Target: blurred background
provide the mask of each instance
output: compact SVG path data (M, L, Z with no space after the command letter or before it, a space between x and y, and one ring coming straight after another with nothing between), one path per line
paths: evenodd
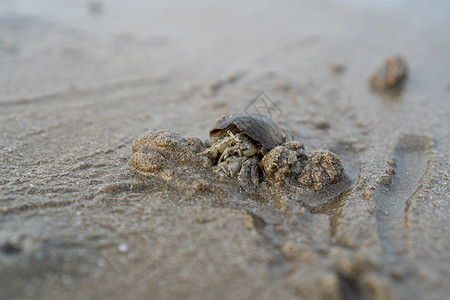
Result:
M419 81L429 89L439 80L439 86L446 86L450 78L449 63L450 43L450 3L446 1L367 1L363 0L321 1L199 1L87 0L1 0L0 5L0 101L33 95L46 94L73 86L87 86L126 81L144 80L169 75L200 82L209 78L243 70L252 71L271 70L301 79L320 76L321 71L329 71L324 66L332 64L343 64L349 72L344 80L350 85L364 87L369 72L388 55L399 53L409 59Z

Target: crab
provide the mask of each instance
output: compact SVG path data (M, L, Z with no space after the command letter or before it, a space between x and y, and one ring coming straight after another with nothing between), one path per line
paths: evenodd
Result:
M214 127L210 132L209 148L197 155L204 155L208 156L216 167L216 171L230 177L236 177L242 185L247 185L251 182L255 185L262 181L264 172L263 172L260 164L263 156L275 147L284 143L286 138L282 132L274 122L261 114L244 113L228 115L219 119Z

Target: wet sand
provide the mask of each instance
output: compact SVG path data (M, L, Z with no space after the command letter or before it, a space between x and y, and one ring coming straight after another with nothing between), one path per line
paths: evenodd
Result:
M186 2L92 1L87 2L42 0L37 3L13 0L0 4L0 158L0 299L177 299L445 299L450 294L449 165L450 32L449 4L442 0L428 5L413 1L371 3L365 1L347 0L338 5L332 1L226 2L211 4L205 1ZM174 172L175 177L152 178L138 173L129 165L133 141L162 128L207 140L209 128L220 115L243 112L260 91L265 91L282 111L272 117L293 139L303 143L307 152L324 149L339 155L349 180L328 194L313 191L302 195L291 190L243 190L231 179L210 183L207 174L194 180L189 172ZM400 90L393 93L370 89L370 75L387 57L398 54L408 61L408 75Z

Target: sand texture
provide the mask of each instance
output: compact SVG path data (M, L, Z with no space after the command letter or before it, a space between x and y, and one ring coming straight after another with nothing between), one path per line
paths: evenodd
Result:
M134 1L4 0L0 7L0 299L446 299L450 294L450 186L450 117L450 5L447 0L428 3L416 1L322 1ZM247 111L266 114L283 130L291 144L279 145L259 162L266 173L261 181L241 174L243 185L233 177L219 176L212 161L199 154L206 149L209 131L219 116ZM399 55L406 65L394 64L395 69L382 69L387 59ZM376 88L370 74L378 74Z

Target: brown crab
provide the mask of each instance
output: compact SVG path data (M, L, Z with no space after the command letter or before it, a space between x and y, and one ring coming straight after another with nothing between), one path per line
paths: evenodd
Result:
M210 132L209 148L198 155L208 155L216 167L216 171L231 177L237 177L239 181L242 185L247 185L251 182L255 184L259 183L263 177L263 172L260 165L262 157L272 149L278 145L284 143L286 138L277 125L271 120L263 115L250 113L241 113L237 114L233 114L220 118L215 126Z
M185 136L181 133L165 130L160 130L135 140L132 147L133 153L130 159L130 165L141 174L151 177L155 176L171 182L180 182L184 186L186 182L193 184L199 189L205 190L213 185L214 180L211 180L210 166L214 165L213 170L223 176L235 177L244 188L255 186L263 180L270 186L286 188L295 187L320 191L347 178L346 173L338 156L330 151L322 150L316 150L312 152L306 152L303 144L298 141L291 141L285 142L285 137L276 124L266 117L256 114L241 113L222 117L210 132L210 139L207 145L197 138Z

